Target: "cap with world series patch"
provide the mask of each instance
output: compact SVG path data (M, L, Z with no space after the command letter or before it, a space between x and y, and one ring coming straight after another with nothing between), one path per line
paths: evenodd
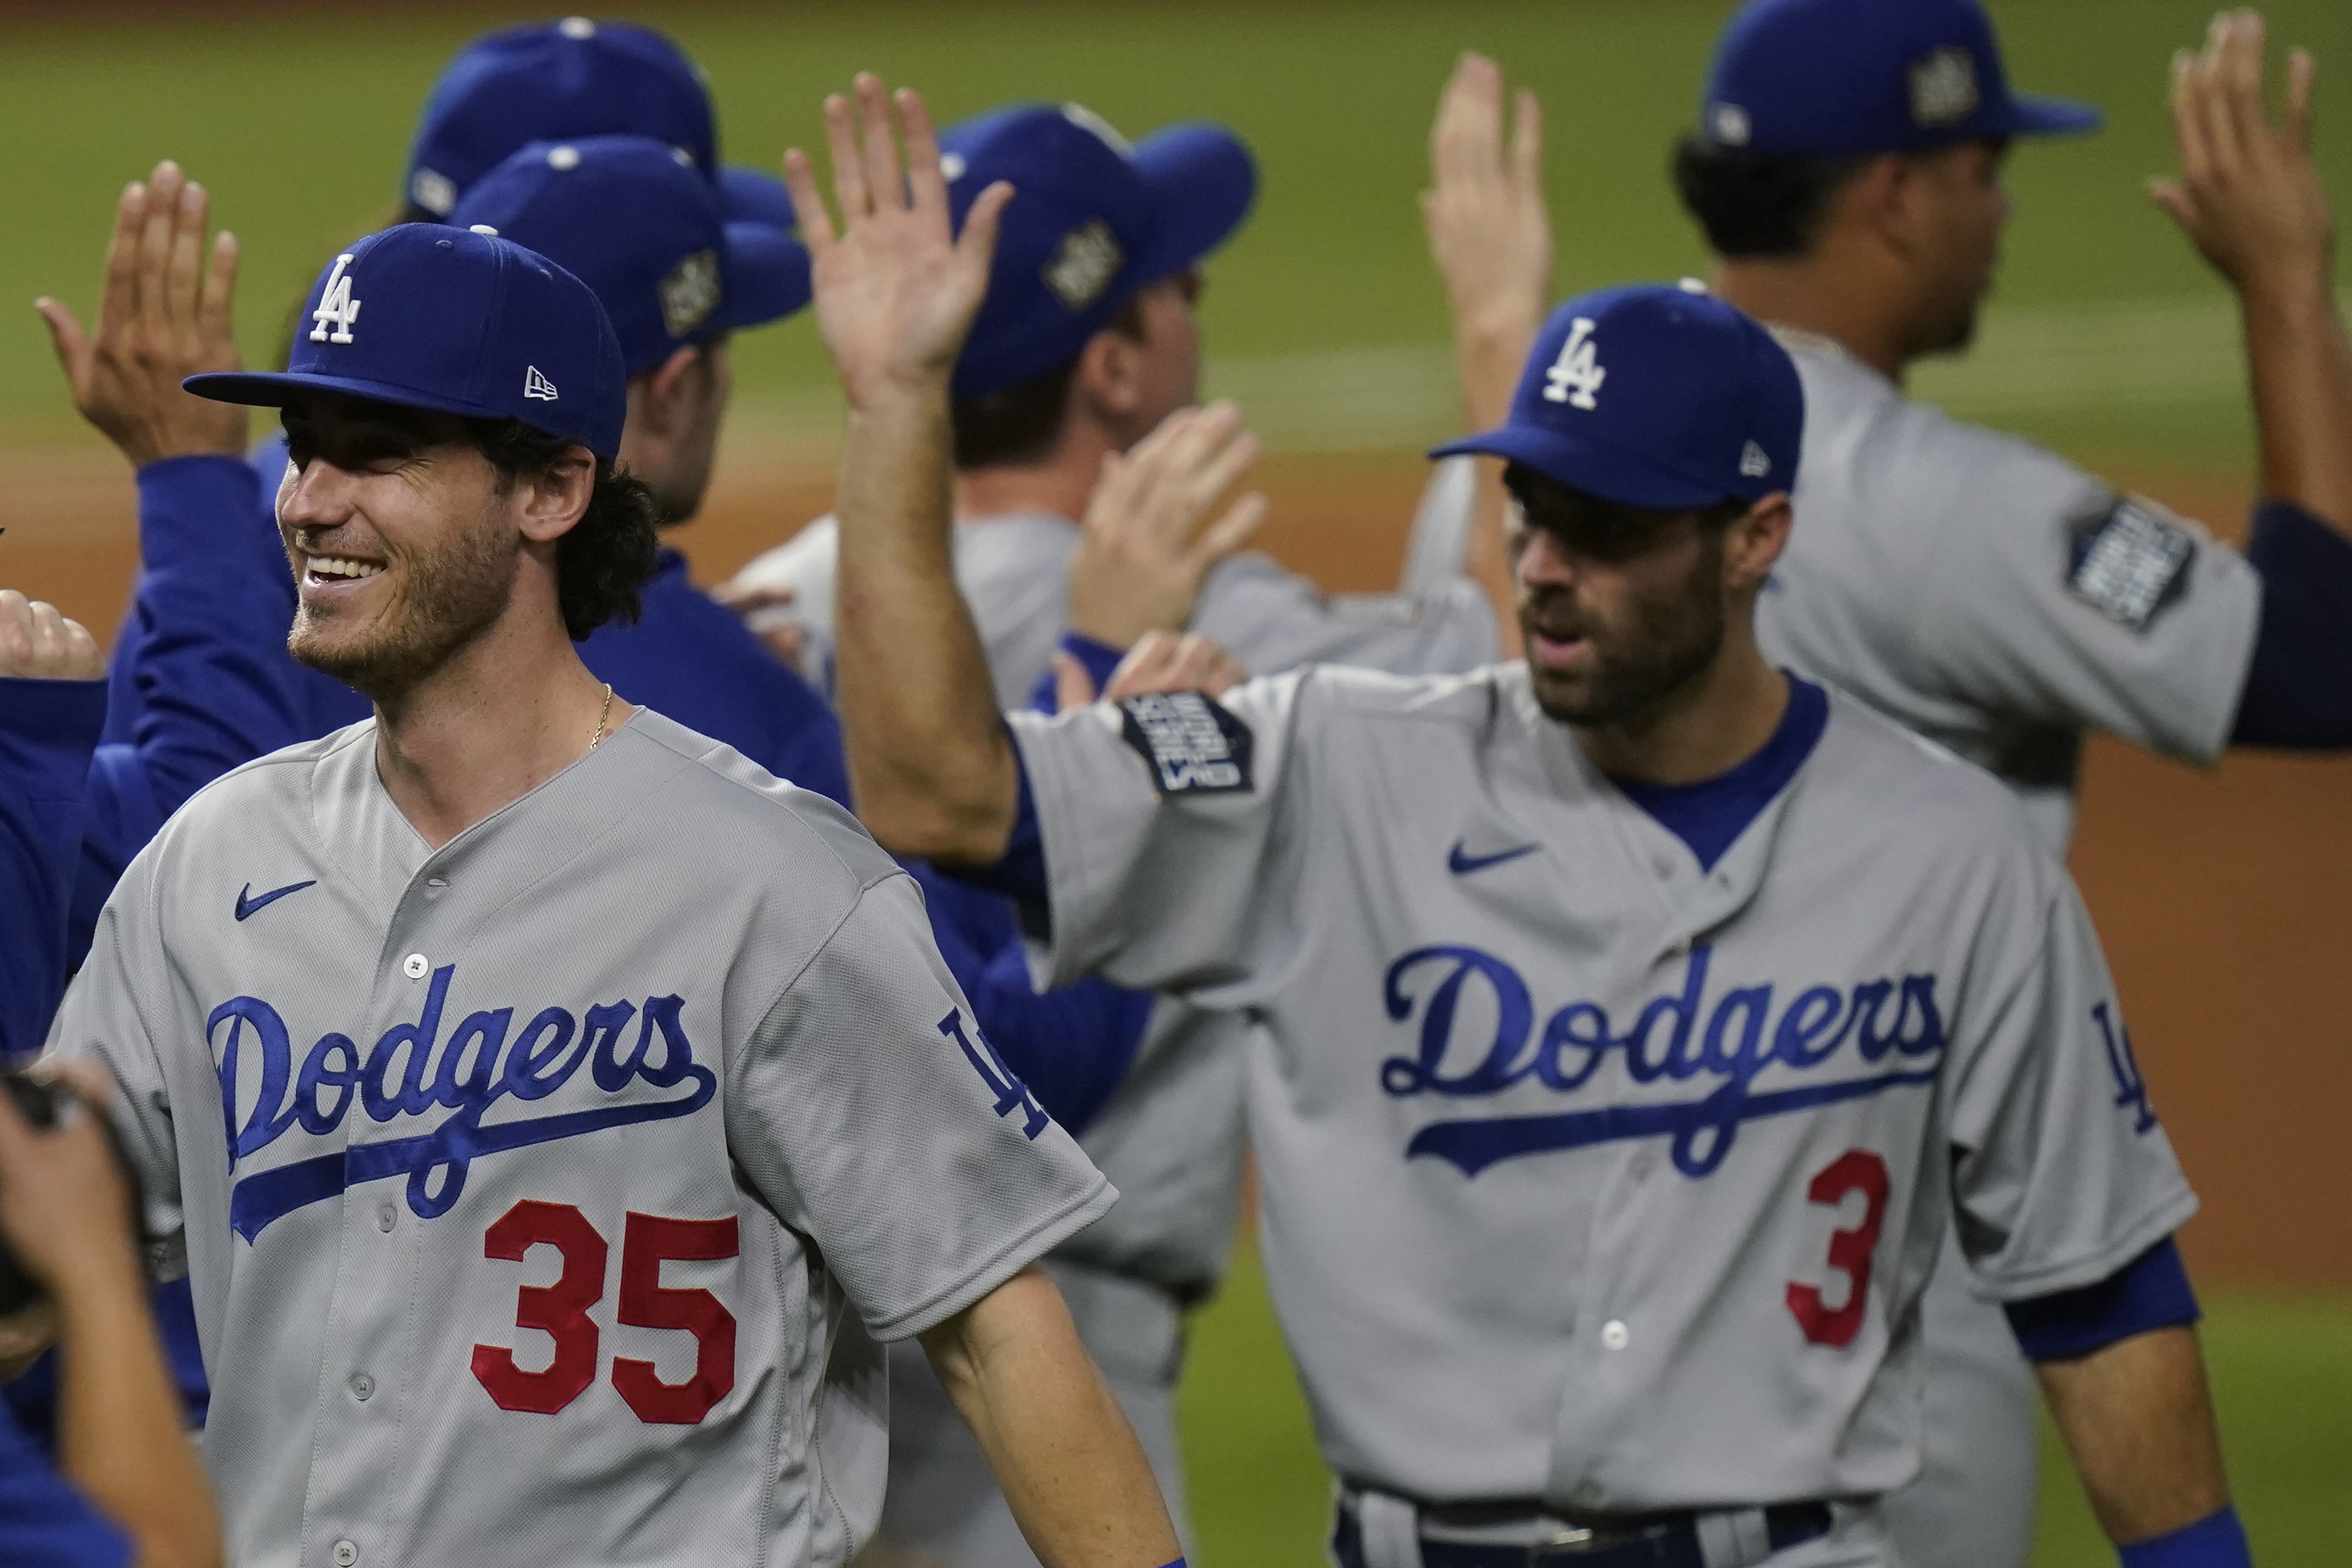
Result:
M575 276L531 250L496 235L434 224L408 224L365 236L336 257L314 285L297 320L289 366L283 372L213 372L190 377L182 384L192 392L221 402L280 407L308 392L329 392L478 418L513 419L612 459L617 456L626 410L626 379L619 342L594 293Z
M620 342L625 371L634 376L661 364L678 347L785 317L808 303L812 288L807 254L790 232L768 224L728 220L715 189L671 148L645 136L611 136L529 144L469 188L451 214L452 226L482 225L556 262L589 286L604 307Z
M1167 127L1131 144L1101 118L1079 106L1019 105L998 109L950 127L940 137L942 167L958 225L980 193L1000 179L1014 186L1015 199L1004 209L987 295L956 368L952 390L958 397L979 396L1016 385L1070 361L1144 287L1190 267L1228 238L1244 218L1255 195L1256 170L1247 145L1223 126L1193 121Z
M1751 319L1690 283L1681 286L1630 286L1586 295L1559 307L1538 337L1504 425L1434 449L1432 457L1479 453L1522 463L1562 485L1621 505L1664 510L1700 509L1731 497L1751 501L1794 488L1803 422L1803 392L1789 353Z
M1706 144L1784 155L1853 156L1917 152L1961 141L2090 131L2101 124L2101 112L2088 103L2011 93L1990 16L1976 0L1751 0L1734 15L1720 36L1701 105L1700 136Z
M469 186L529 142L624 134L646 135L681 151L719 191L730 217L788 227L794 222L789 199L778 176L755 168L720 164L715 112L702 72L669 38L647 26L575 16L501 29L473 41L446 66L425 105L401 191L410 218L446 222Z

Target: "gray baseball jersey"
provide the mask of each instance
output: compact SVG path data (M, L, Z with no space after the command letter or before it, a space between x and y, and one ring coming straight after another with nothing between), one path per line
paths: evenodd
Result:
M1963 423L1903 397L1895 384L1822 339L1781 330L1805 388L1807 413L1791 539L1758 608L1759 635L1775 660L1841 687L1892 718L1990 768L2012 788L2046 841L2063 853L2072 834L2076 767L2084 733L2102 730L2189 761L2210 762L2226 745L2259 624L2260 581L2242 558L2151 502L2119 497L2101 481L2026 442ZM1887 1521L1912 1568L2021 1568L2030 1554L2034 1489L2035 1400L2027 1369L1998 1310L1971 1296L1956 1253L1948 1249L1924 1304L1929 1431L1928 1462L1918 1484L1891 1501Z
M1112 1204L1108 1185L995 1061L931 943L919 894L845 813L660 716L642 711L574 765L435 852L415 833L377 779L372 722L249 764L206 789L141 853L117 890L52 1034L58 1049L100 1057L121 1082L121 1125L147 1186L151 1225L184 1252L213 1393L206 1443L235 1561L253 1568L488 1561L517 1564L846 1562L879 1512L886 1404L877 1346L956 1312Z
M1203 586L1190 628L1215 638L1257 670L1281 670L1317 661L1401 671L1460 671L1494 658L1498 645L1491 610L1482 591L1455 570L1449 577L1423 566L1420 579L1397 593L1329 595L1262 554L1244 553L1214 568ZM980 631L1002 708L1025 706L1066 625L1067 567L1080 537L1077 524L1048 513L1001 516L954 528L955 574ZM821 690L833 690L833 612L838 528L828 516L746 565L732 580L736 588L793 591L792 622L803 630L802 674Z
M2174 757L2210 763L2226 746L2258 630L2261 582L2244 559L2149 500L2119 497L2103 482L2024 441L1953 421L1821 340L1783 333L1804 385L1806 418L1790 541L1758 608L1759 635L1774 661L1835 684L1879 711L1990 769L2017 790L2046 838L2063 850L2071 832L2076 767L2084 734L2102 730Z
M1996 782L1840 697L1804 767L1712 870L1592 769L1567 729L1539 714L1521 666L1412 682L1328 666L1238 687L1223 711L1191 695L1011 720L1034 789L1052 887L1051 974L1167 988L1255 1017L1248 1088L1269 1280L1334 1469L1360 1483L1428 1500L1539 1497L1573 1510L1649 1510L1880 1494L1909 1479L1918 1449L1916 1296L1951 1223L1990 1293L2026 1299L2103 1279L2181 1224L2196 1207L2129 1060L2105 964L2073 885Z

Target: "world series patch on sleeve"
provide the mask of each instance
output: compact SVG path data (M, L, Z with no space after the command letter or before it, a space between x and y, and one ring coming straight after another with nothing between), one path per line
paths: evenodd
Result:
M2152 505L2119 498L2109 511L2082 527L2077 533L2068 585L2074 593L2112 619L2136 631L2145 630L2158 612L2185 590L2187 571L2196 548L2191 531L2166 518Z
M1253 736L1247 726L1202 692L1186 691L1122 699L1122 737L1151 765L1156 790L1162 794L1244 792L1253 789L1251 767Z

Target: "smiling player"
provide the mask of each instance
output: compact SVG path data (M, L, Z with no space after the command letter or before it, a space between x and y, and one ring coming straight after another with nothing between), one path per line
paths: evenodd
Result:
M846 1562L879 1509L886 1399L875 1341L919 1334L989 1453L1046 1564L1150 1568L1177 1552L1144 1460L1033 1258L1106 1209L1114 1195L1058 1127L1008 1089L930 941L919 895L842 810L600 685L572 644L630 604L653 567L655 501L613 465L626 408L620 344L586 286L530 251L482 234L414 224L356 243L314 287L289 372L194 377L200 394L285 407L291 456L278 510L301 599L290 647L372 697L373 719L243 767L194 799L125 873L52 1037L63 1051L102 1056L124 1085L121 1127L151 1197L150 1222L191 1275L215 1394L205 1441L236 1562L295 1563Z

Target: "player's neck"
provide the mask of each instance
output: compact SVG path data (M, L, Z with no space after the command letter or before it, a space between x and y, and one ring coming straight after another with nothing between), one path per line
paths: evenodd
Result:
M1909 356L1901 311L1888 308L1883 291L1867 281L1868 268L1852 266L1832 254L1817 254L1796 259L1719 260L1710 287L1717 296L1760 322L1827 340L1850 357L1899 383Z
M1573 727L1580 745L1596 767L1612 778L1655 784L1692 784L1721 775L1755 755L1773 737L1790 700L1787 679L1763 658L1748 626L1738 624L1727 630L1723 648L1706 671L1641 716L1621 724Z
M1110 445L1090 423L1076 421L1053 453L1034 464L1000 465L956 471L953 514L959 523L980 523L1003 516L1042 513L1076 521L1082 519Z
M414 687L377 700L377 768L387 791L406 820L435 850L551 778L588 751L601 716L607 736L635 710L616 695L605 712L604 685L587 671L551 606L532 616L518 602L497 622Z

